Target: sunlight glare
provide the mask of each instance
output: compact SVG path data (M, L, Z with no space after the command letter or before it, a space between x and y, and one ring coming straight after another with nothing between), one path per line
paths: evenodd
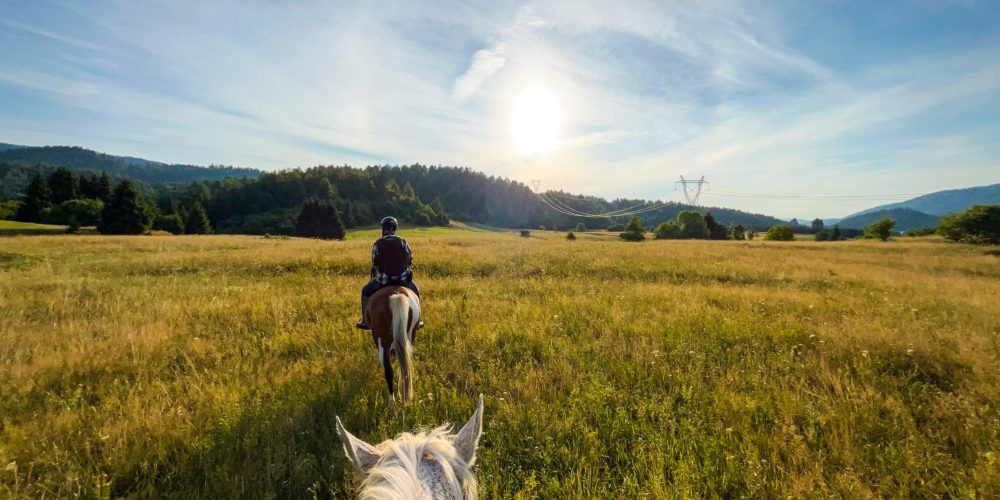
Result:
M519 154L526 156L537 156L549 152L555 147L559 133L560 115L556 98L544 91L535 89L524 92L516 100L511 114L510 125L511 139Z

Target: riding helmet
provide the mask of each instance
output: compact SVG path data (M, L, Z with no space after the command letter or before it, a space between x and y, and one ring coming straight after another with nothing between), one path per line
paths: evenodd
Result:
M381 220L380 225L383 230L387 230L396 231L398 228L398 222L395 218L391 216L387 216Z

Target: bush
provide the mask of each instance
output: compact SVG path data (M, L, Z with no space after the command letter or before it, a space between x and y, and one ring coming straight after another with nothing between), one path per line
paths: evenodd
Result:
M99 222L104 205L101 200L91 199L71 199L61 203L50 210L46 216L46 221L53 224L70 224L70 220L75 220L78 226L95 226Z
M772 227L768 230L764 237L765 240L778 241L790 241L794 240L794 233L791 227L786 224L780 224Z
M679 239L681 236L681 229L674 220L669 220L658 225L654 231L654 239Z
M530 231L528 230L520 230L520 236L525 238L530 237Z
M566 239L569 240L575 240L577 239L573 232L571 231L567 233Z
M620 223L616 223L608 226L607 231L610 232L615 232L624 231L625 227L625 225Z
M938 228L936 232L948 240L980 244L1000 244L1000 205L975 205L964 212L947 216Z
M19 205L20 207L20 202L13 200L8 200L0 202L0 220L8 220L13 218L18 211Z
M829 241L830 239L830 232L829 232L825 230L820 230L815 233L815 241Z
M890 218L884 218L865 227L864 230L864 234L865 238L874 239L879 239L886 242L892 234L892 230L895 225L895 221Z
M641 220L638 216L633 216L626 226L624 232L619 234L620 238L626 241L641 241L645 239L645 229L642 225Z
M742 240L746 239L746 230L741 224L737 224L733 226L730 237L735 240Z

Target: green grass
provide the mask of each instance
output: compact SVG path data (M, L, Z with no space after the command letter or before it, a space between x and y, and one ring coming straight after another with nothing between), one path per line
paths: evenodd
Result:
M67 226L30 223L6 220L0 220L0 236L8 235L16 235L21 234L25 235L42 234L56 234L65 233Z
M485 498L856 497L992 497L1000 483L1000 367L1000 262L992 249L945 243L935 238L839 242L615 241L616 233L588 232L569 243L564 232L532 231L532 237L468 227L403 231L415 252L427 326L416 339L416 402L408 408L386 409L381 372L369 334L353 329L375 229L355 232L345 242L230 236L44 236L0 239L0 497L130 496L280 498L309 496L321 490L351 496L358 486L333 429L335 414L359 437L375 443L404 431L467 419L480 392L486 395L484 427L476 471Z

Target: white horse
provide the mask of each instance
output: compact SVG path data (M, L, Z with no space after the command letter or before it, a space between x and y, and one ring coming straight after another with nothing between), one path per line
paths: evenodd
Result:
M357 471L364 479L359 497L363 499L477 499L477 482L471 470L475 457L475 453L482 430L483 395L479 395L477 410L457 434L450 434L451 426L446 424L432 430L415 434L403 433L376 446L372 446L347 432L337 416L337 430L344 445L345 453Z

